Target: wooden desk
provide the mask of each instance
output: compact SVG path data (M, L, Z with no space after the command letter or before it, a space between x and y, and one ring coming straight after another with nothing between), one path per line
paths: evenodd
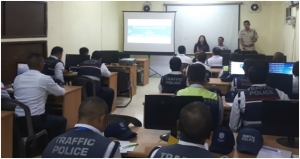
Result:
M137 65L128 66L116 65L107 65L108 68L114 68L125 69L125 72L128 73L130 78L129 79L131 83L132 91L132 95L133 97L136 93L137 85Z
M13 118L14 112L10 111L1 111L1 157L4 158L12 158L13 156Z
M109 88L113 89L114 91L114 99L111 112L112 112L116 109L117 101L117 81L118 73L116 72L111 72L111 76L109 78L105 77L102 77L101 80L101 84L107 84Z
M207 58L207 59L211 57L212 57L212 52L206 52ZM186 56L188 56L192 58L192 59L195 58L195 54L186 54Z
M219 74L221 72L222 68L211 68L211 72L215 74Z
M204 85L205 88L208 89L214 87L220 89L220 90L223 95L227 93L229 90L230 92L230 86L231 86L230 82L222 82L220 78L210 78L210 82Z
M163 130L159 130L145 129L141 127L132 127L131 129L138 134L136 138L131 139L130 142L138 143L139 144L133 151L123 155L125 157L130 157L147 158L152 149L156 146L165 146L168 144L167 143L161 140L159 136L164 133L168 133L170 131ZM290 148L282 146L277 143L276 142L276 138L277 140L278 136L272 136L264 135L264 145L276 148L285 150L290 151L294 154L299 154L299 149ZM228 155L227 156L231 158L233 157L236 158L254 158L257 156L246 154L240 153L235 149ZM223 155L216 153L212 153L217 157L221 157L225 155ZM212 140L207 140L206 143L208 143L209 146ZM234 135L236 139L237 134L235 132Z
M136 62L138 67L142 67L143 69L143 82L141 84L144 86L148 84L149 82L149 70L150 68L149 63L149 59L136 59Z

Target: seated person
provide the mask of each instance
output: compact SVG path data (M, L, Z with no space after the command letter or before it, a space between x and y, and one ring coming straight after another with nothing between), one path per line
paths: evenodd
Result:
M192 63L194 63L198 61L198 59L197 58L200 52L196 52L194 55L194 57L192 61Z
M248 77L251 84L251 87L244 91L239 92L234 99L231 111L230 118L229 126L233 132L238 131L241 127L241 123L242 121L244 125L255 124L259 124L262 122L260 121L246 121L242 119L241 118L242 114L246 114L247 112L245 110L246 106L253 106L259 104L261 104L262 100L266 99L277 100L275 99L284 100L289 100L289 97L283 92L277 89L275 89L266 85L266 84L268 77L268 70L262 65L254 65L249 69L248 73Z
M189 57L184 54L186 54L186 50L185 46L182 46L182 45L178 47L178 52L180 53L176 56L182 60L180 61L184 64L192 64L192 59Z
M82 55L88 55L89 53L89 52L88 48L84 47L83 47L79 49L79 54Z
M171 57L169 64L170 64L170 68L172 71L172 72L168 74L163 76L161 79L159 86L158 86L160 94L161 93L174 93L181 89L186 88L187 84L187 77L183 75L180 71L181 65L182 65L181 60L177 57L173 57L172 59Z
M44 60L41 54L34 53L29 56L28 61L29 70L17 76L14 80L14 96L16 100L24 104L29 107L31 114L31 118L33 127L35 134L43 130L46 130L50 139L51 139L65 132L67 122L66 118L45 113L45 106L49 92L53 95L57 96L61 96L65 94L65 89L56 84L51 77L40 73L44 66ZM24 111L21 107L16 107L15 112L18 116L17 120L21 134L27 134L27 124Z
M234 78L231 84L231 91L237 91L244 90L248 89L251 85L248 80L248 72L251 67L255 65L255 61L252 59L246 59L244 62L243 66L244 74L243 76L238 77Z
M229 66L223 66L223 68L220 72L218 76L220 78L225 78L229 76ZM238 53L231 53L229 58L229 62L232 61L238 61L239 60L239 56ZM229 80L231 81L234 79Z
M206 147L204 146L206 139L209 139L211 134L211 128L212 122L210 114L208 108L204 103L200 102L194 102L189 104L182 108L179 115L179 119L177 123L178 130L180 131L180 139L178 143L173 145L160 147L155 147L148 156L151 158L214 158L213 154L204 148Z
M10 98L10 96L5 87L3 83L1 81L1 98Z
M206 70L204 66L200 64L194 64L190 66L189 65L189 69L187 73L188 81L190 85L190 86L184 89L178 91L177 94L179 96L202 96L204 99L206 104L209 105L216 105L219 107L219 111L218 116L219 114L218 121L219 121L218 125L220 125L222 123L223 117L223 111L224 107L222 102L222 98L220 97L215 93L208 90L207 90L203 87L206 82L205 78Z
M224 42L224 38L223 37L219 37L218 40L218 46L215 47L217 47L221 50L229 50L227 46L223 44Z
M221 56L220 55L220 49L216 47L214 47L212 52L213 56L206 60L206 65L211 66L222 66L223 61L223 57Z
M94 51L90 60L85 61L78 66L78 72L77 76L84 76L96 81L100 81L96 83L98 84L96 87L96 95L101 98L103 98L106 102L107 103L109 112L111 112L114 98L114 93L115 93L113 89L106 87L101 87L100 83L101 77L102 76L106 77L110 77L111 74L107 67L104 63L101 63L102 57L102 55L100 51ZM92 87L87 86L87 92L88 96L91 96Z
M283 53L279 52L276 52L273 57L273 61L278 63L282 63L287 61L284 59L286 59Z
M292 72L293 72L294 77L293 80L293 93L299 93L299 61L298 61L294 63Z
M204 66L207 71L211 72L211 67L205 64L205 62L207 58L207 54L204 52L200 52L197 57L197 61L193 64L200 64ZM186 71L187 73L188 69L188 67Z
M121 158L119 143L112 140L103 136L103 133L106 127L107 121L108 108L106 103L103 99L96 97L88 97L82 101L78 111L78 123L74 127L74 128L59 136L55 138L48 144L43 153L42 157L45 158Z
M51 56L45 59L45 65L42 71L43 74L50 76L55 80L55 82L61 85L64 83L64 78L63 73L66 72L64 66L63 62L61 60L63 52L63 50L62 48L57 46L58 47L54 47L51 51Z

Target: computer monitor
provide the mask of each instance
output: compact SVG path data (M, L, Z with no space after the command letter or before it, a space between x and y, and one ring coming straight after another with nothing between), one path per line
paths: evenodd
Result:
M229 65L230 57L230 53L226 53L219 55L223 57L222 64L224 66L228 66Z
M19 75L29 70L29 68L27 64L28 63L17 63L17 75Z
M238 51L238 53L243 55L248 54L246 55L253 54L258 54L257 51Z
M222 55L223 54L228 54L229 53L230 55L231 51L232 50L220 50L220 54Z
M262 119L261 123L262 129L262 134L267 135L281 136L285 136L288 138L279 138L275 141L280 144L287 147L295 148L299 148L299 143L298 139L296 140L295 141L295 137L299 137L299 101L290 101L270 100L263 100L262 103Z
M77 68L78 65L83 62L90 59L90 55L78 55L70 54L66 54L66 61L65 68L68 70L73 67L73 68Z
M102 54L102 63L106 63L108 64L115 63L119 63L119 51L100 51Z
M288 63L269 63L269 72L272 73L288 74L293 74L292 71L294 63L290 62L286 62Z
M130 58L130 54L126 53L123 53L119 52L119 59L128 58ZM176 54L175 55L176 57Z
M285 74L269 73L267 85L273 88L276 88L284 92L285 94L290 95L292 94L293 80L293 75Z
M266 55L265 58L265 60L269 62L269 63L273 63L276 61L273 60L274 56L275 55ZM286 62L286 56L284 56L284 61L281 62Z
M243 66L244 62L237 62L231 61L229 67L229 73L232 75L244 75L244 73Z
M265 55L261 54L242 54L244 55L240 55L239 60L242 61L243 61L250 58L250 59L257 60L264 60L265 59Z

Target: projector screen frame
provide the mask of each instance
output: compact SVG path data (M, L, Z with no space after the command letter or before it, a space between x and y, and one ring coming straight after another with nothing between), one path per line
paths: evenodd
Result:
M168 12L167 9L168 6L203 6L220 5L238 5L239 8L238 13L238 33L240 30L240 25L241 21L240 17L241 5L244 3L242 2L235 2L231 3L229 2L227 3L166 3L162 4L165 6L165 11ZM238 41L238 49L240 49L240 46L239 39L237 39ZM174 24L174 32L175 30L176 24L175 26ZM176 21L176 13L175 15L175 19ZM175 39L175 34L174 33L174 37ZM174 46L175 44L175 40L174 41ZM175 23L175 21L173 22Z
M141 51L124 51L124 45L125 41L123 36L123 52L131 55L149 55L166 56L172 56L174 55L176 51L174 49L174 52L157 52ZM174 24L173 36L174 34L173 38L174 44L173 44L174 46L173 47L175 48L175 27L176 11L150 11L145 13L163 13L169 12L170 13L174 12L175 13L174 18L174 23L173 26ZM139 12L144 13L146 12L144 11L122 11L123 13L123 32L124 30L125 25L124 27L124 23L125 24L124 12ZM123 35L124 37L124 32Z

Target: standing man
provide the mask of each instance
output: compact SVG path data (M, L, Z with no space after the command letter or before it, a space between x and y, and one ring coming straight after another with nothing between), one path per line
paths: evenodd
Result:
M247 19L243 24L244 24L244 29L242 29L239 33L239 41L242 48L242 51L255 51L255 43L257 42L258 36L258 35L255 29L251 29L250 27L250 23Z
M219 50L229 50L227 46L223 44L224 40L224 38L223 37L219 37L218 40L218 46L215 46L221 49Z

